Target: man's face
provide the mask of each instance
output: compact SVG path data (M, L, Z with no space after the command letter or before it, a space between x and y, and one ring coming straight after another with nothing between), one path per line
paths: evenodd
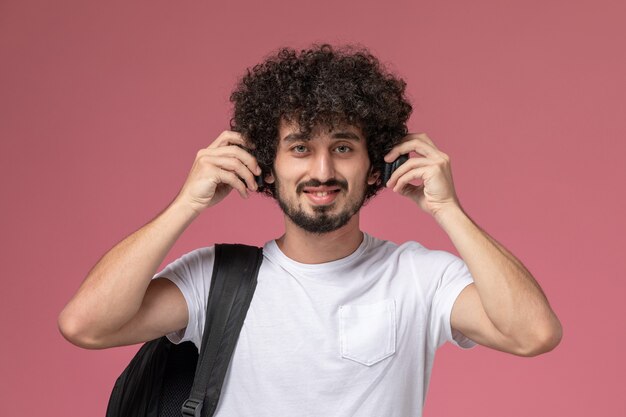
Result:
M363 205L367 185L376 182L377 175L369 175L370 165L365 139L360 129L346 124L331 131L325 127L317 127L307 138L301 134L297 124L291 124L281 121L279 128L279 142L274 167L275 195L282 210L294 224L309 232L321 234L336 230L347 224Z

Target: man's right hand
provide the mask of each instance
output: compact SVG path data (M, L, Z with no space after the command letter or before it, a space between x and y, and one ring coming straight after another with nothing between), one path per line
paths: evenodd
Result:
M176 199L183 203L187 204L199 213L205 209L218 203L226 197L234 187L244 199L248 197L248 190L257 190L257 185L253 175L261 175L261 170L256 160L250 153L243 149L250 145L240 133L232 131L224 131L206 148L201 149L198 153L190 172L183 186Z
M167 279L151 280L170 249L186 228L202 210L219 202L234 188L246 199L248 189L253 190L257 188L253 173L259 173L259 167L255 158L243 148L248 144L238 132L225 131L208 147L199 151L187 179L175 200L154 219L116 245L104 255L92 269L78 290L60 314L58 321L61 332L71 342L84 348L102 348L144 342L183 328L188 324L188 310L184 297L176 285Z

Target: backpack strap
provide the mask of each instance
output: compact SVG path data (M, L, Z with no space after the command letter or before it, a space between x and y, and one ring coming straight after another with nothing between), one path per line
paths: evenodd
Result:
M182 415L188 417L209 417L213 415L218 403L226 372L257 283L257 276L263 258L262 248L237 244L216 244L215 249L215 256L201 348L190 397L182 406Z

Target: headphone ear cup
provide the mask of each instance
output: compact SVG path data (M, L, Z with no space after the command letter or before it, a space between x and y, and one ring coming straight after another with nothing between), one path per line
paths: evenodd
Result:
M260 188L264 186L265 185L263 177L263 173L260 175L254 175L254 178L258 187Z
M401 155L395 160L391 163L385 163L384 170L383 181L383 185L386 186L386 184L395 170L409 159L408 153Z
M387 186L386 185L391 176L392 172L393 163L385 163L384 167L382 180L383 186Z
M398 167L410 159L408 154L403 154L396 158L396 160L390 163L385 163L385 168L383 174L383 186L387 186L387 182L391 177L391 175Z

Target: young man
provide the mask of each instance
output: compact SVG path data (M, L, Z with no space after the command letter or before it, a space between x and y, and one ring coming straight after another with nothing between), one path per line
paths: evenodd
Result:
M102 348L144 342L167 334L173 342L189 340L200 346L213 260L213 247L199 248L179 258L155 276L156 270L176 240L198 215L221 201L234 188L246 199L249 191L260 191L276 198L285 216L285 234L266 243L256 290L226 377L216 416L420 416L436 349L447 341L468 348L476 343L516 355L531 356L552 350L560 341L562 327L536 281L519 260L482 230L463 211L454 190L449 159L426 134L407 134L406 123L412 109L404 97L405 83L388 74L368 51L322 45L299 53L286 48L246 73L231 97L235 109L230 131L223 132L210 146L199 151L188 178L174 201L156 218L113 248L98 262L59 317L60 331L73 343L86 348ZM411 199L434 218L451 239L462 258L412 242L399 245L375 238L359 230L359 209L384 186ZM386 184L381 183L383 164L409 153L417 154L397 169ZM254 176L264 178L259 189Z

